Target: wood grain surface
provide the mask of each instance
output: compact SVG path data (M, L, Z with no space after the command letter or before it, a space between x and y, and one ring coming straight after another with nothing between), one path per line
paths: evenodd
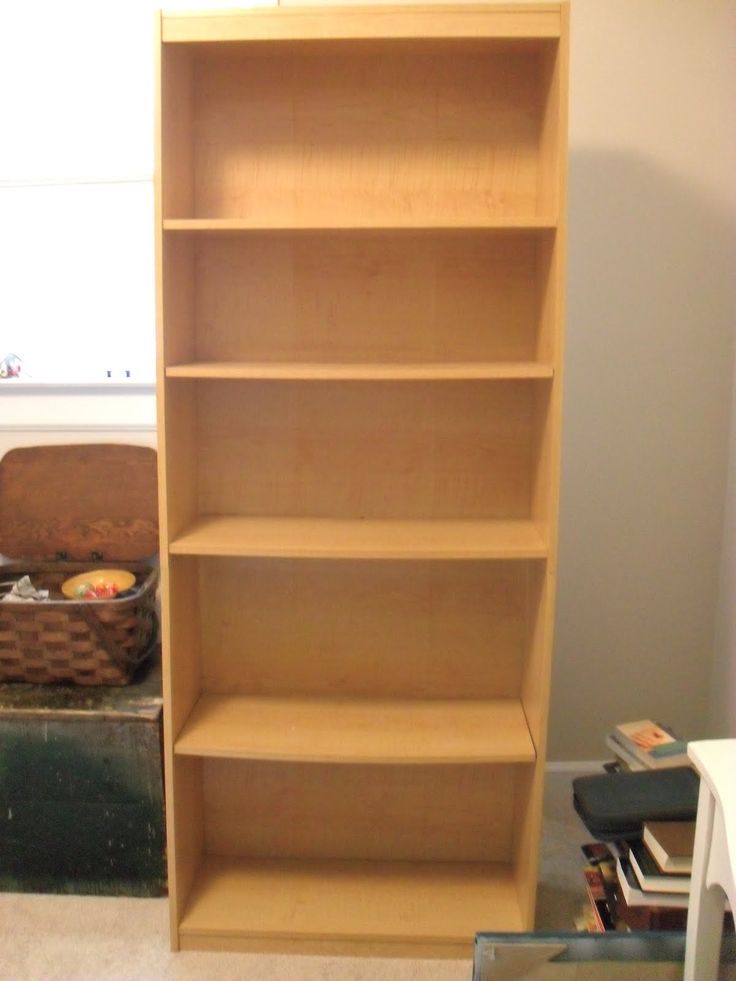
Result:
M63 552L71 560L135 560L148 557L158 552L158 528L156 451L148 447L111 444L84 444L17 448L8 452L0 462L0 554L17 559L53 559Z

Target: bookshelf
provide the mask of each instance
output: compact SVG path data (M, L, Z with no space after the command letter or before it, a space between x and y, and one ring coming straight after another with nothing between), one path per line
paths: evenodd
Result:
M292 8L160 16L157 197L158 389L169 886L172 948L470 957L476 930L527 930L533 925L549 688L556 557L563 307L567 43L567 9L563 3L460 7Z

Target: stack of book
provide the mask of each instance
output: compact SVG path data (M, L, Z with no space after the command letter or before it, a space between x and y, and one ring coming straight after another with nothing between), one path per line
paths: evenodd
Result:
M595 841L580 846L585 860L583 872L588 900L588 904L584 905L575 920L575 926L578 931L594 933L617 929L615 909L615 884L616 876L615 859L607 845Z
M691 765L687 754L687 743L681 739L668 727L648 719L629 723L618 724L606 737L606 744L613 751L616 762L616 768L632 771Z
M619 905L618 915L630 929L685 929L690 886L695 822L646 822L643 827L642 838L619 848L616 860Z
M590 905L576 921L577 928L593 932L607 930L685 929L688 905L695 822L646 822L641 839L626 842L592 843L581 846L586 861L584 872Z

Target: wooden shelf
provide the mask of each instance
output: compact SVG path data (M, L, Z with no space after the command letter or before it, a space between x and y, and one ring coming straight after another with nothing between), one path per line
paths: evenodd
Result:
M301 40L306 36L314 40L378 40L415 39L472 40L480 39L529 41L559 38L561 31L560 7L528 4L505 4L489 9L467 7L460 8L464 16L460 19L438 6L437 12L419 9L409 10L388 6L366 18L361 8L327 10L329 17L310 9L290 8L286 15L267 10L165 14L162 25L162 41L173 43Z
M441 519L419 520L356 520L222 516L202 516L170 542L169 551L175 555L192 555L356 559L537 559L547 557L547 547L534 523L528 520L503 520Z
M270 949L283 949L338 953L341 942L365 954L410 951L420 957L423 944L430 953L471 957L474 934L480 928L511 932L524 929L512 868L504 863L394 862L241 859L209 856L202 862L180 925L180 941L183 949Z
M520 703L513 699L479 700L423 700L355 698L260 697L206 693L201 696L175 744L175 752L182 755L289 761L382 764L503 763L530 763L535 761L534 747Z
M535 362L449 363L299 363L201 362L169 366L165 371L168 378L247 380L315 380L373 381L481 380L546 379L553 377L553 365Z
M455 219L451 217L426 218L406 216L395 222L368 215L362 216L359 222L338 218L321 221L300 218L293 215L276 215L271 222L260 218L170 218L163 221L164 232L207 234L211 233L286 232L290 234L301 231L384 231L421 230L434 231L458 229L463 231L474 230L513 231L554 229L558 223L553 216L512 216L491 218L480 216L472 218L463 215Z

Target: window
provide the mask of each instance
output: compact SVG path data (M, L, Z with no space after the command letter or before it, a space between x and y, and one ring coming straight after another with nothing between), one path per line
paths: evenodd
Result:
M0 359L11 352L22 358L22 379L63 383L114 380L153 381L155 356L152 188L153 160L153 75L151 35L154 6L146 2L59 5L57 9L20 5L4 10L0 44L0 84L5 95L0 108L0 122L5 137L0 165Z

